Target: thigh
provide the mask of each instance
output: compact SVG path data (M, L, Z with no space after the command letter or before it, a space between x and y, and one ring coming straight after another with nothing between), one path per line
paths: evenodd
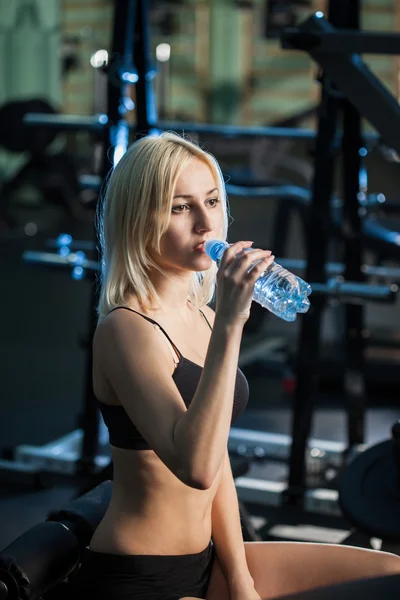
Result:
M397 600L400 596L400 575L387 575L382 577L352 581L335 585L283 596L279 596L279 600L375 600L379 599L386 600Z
M289 542L245 542L247 564L255 584L255 588L263 600L300 592L317 588L365 578L372 578L390 574L400 574L400 557L388 553L339 545ZM218 584L222 585L218 575L217 580Z
M227 582L222 570L217 556L215 555L210 578L206 596L206 600L230 600L229 594L229 590Z

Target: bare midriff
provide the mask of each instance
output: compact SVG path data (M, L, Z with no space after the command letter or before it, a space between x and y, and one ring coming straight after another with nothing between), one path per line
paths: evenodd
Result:
M211 513L212 503L221 477L222 469L209 489L205 490L194 489L181 482L162 462L152 450L128 450L112 447L114 475L112 499L105 515L90 543L90 549L94 551L118 554L163 555L197 554L208 546L211 536Z

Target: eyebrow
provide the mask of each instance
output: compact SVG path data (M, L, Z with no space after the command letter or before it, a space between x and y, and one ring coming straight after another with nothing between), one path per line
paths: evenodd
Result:
M174 196L174 199L178 198L189 199L193 199L194 197L192 195L188 194L180 194ZM218 191L218 188L214 187L216 188L211 189L210 191L206 192L206 195L208 195L215 191Z

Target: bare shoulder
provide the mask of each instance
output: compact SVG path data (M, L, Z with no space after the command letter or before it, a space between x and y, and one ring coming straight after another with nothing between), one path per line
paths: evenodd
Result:
M147 324L145 319L144 319L132 311L124 309L114 310L107 315L98 323L94 337L94 343L101 346L111 338L117 336L121 339L131 336L132 332L140 334L140 331L143 331L143 324Z
M201 309L209 321L212 326L214 325L215 316L215 312L212 308L207 305L205 305L201 307Z
M159 340L160 337L151 323L140 315L132 311L124 309L120 309L110 313L101 320L97 326L93 341L93 351L103 358L107 358L111 354L115 352L117 348L123 349L133 357L137 354L144 356L149 352L157 351L163 356L169 356L165 349L165 344L161 344Z

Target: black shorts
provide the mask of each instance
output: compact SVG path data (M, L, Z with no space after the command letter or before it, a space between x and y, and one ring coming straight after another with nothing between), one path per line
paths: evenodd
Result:
M87 600L92 598L98 600L177 600L182 597L189 596L205 598L214 560L215 552L212 540L206 549L196 554L159 556L155 555L123 555L98 552L86 549L79 571L70 581L72 597L77 600Z

